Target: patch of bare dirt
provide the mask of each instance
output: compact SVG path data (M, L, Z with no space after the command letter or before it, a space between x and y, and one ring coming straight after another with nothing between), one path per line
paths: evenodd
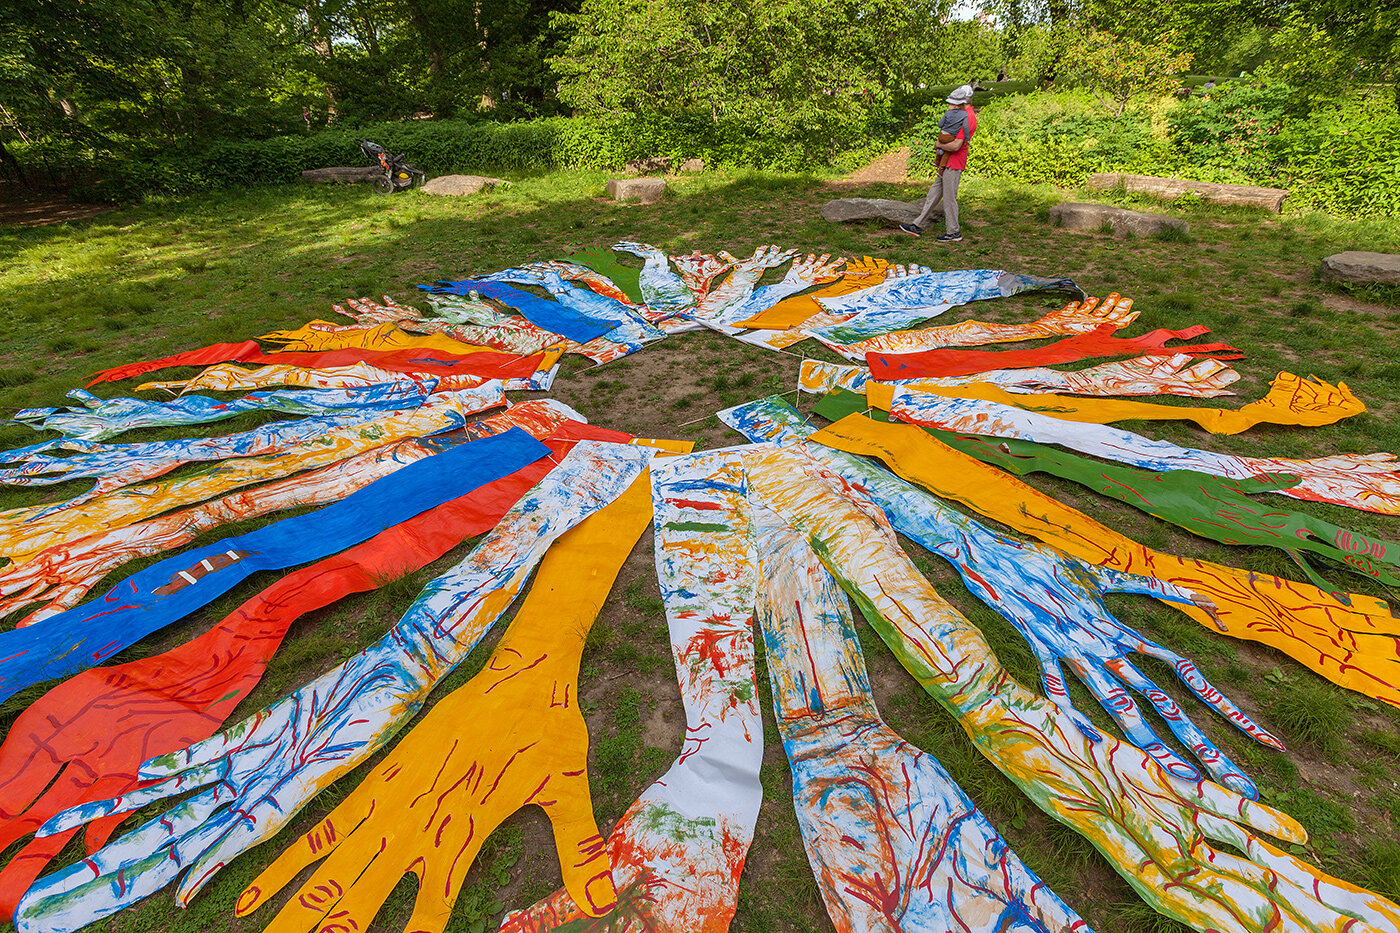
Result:
M909 180L910 147L903 147L889 152L856 171L847 178L832 184L840 186L854 186L878 183L903 183Z
M85 204L73 201L61 195L12 192L0 193L0 226L35 227L61 223L93 217L112 210L112 206Z
M1345 294L1329 294L1322 297L1322 304L1330 310L1387 318L1400 313L1400 309L1380 304L1358 300Z

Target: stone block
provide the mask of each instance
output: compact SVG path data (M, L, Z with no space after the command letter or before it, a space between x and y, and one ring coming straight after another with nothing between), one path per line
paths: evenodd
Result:
M419 190L427 194L457 196L470 195L505 183L502 179L473 175L452 174L434 178L424 184Z
M888 225L896 225L900 223L913 223L922 209L923 201L904 202L888 199L852 198L840 198L826 202L820 209L823 218L829 222L842 223L881 219ZM941 205L934 210L932 218L942 217Z
M704 171L705 167L705 163L703 159L699 158L691 158L683 161L679 167L679 172L684 173L699 173Z
M1259 208L1278 214L1288 193L1288 189L1201 182L1124 173L1094 173L1085 185L1091 191L1108 190L1120 187L1131 193L1144 193L1171 200L1190 191L1208 202Z
M1055 225L1075 230L1100 231L1107 225L1115 235L1123 236L1130 233L1141 237L1160 233L1169 229L1175 229L1185 232L1189 231L1189 224L1182 219L1168 216L1134 211L1108 205L1077 202L1067 202L1054 205L1050 210L1050 220Z
M663 178L651 177L625 179L612 179L607 182L607 194L609 198L621 202L634 201L645 205L660 200L666 190L666 183Z
M1327 281L1348 284L1366 285L1371 284L1390 286L1400 286L1400 255L1363 251L1347 251L1329 256L1322 260L1322 278Z
M624 170L630 175L643 176L669 172L674 161L669 157L650 157L641 159L632 160L625 163Z

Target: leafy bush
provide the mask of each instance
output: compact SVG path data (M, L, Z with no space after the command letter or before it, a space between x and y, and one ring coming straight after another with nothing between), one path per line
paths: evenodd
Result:
M301 170L328 166L367 164L357 142L368 138L407 156L411 164L432 174L497 170L526 171L563 167L603 169L618 168L630 159L658 155L680 158L700 157L711 163L799 170L827 160L839 150L868 140L863 133L831 137L831 127L813 126L786 129L771 125L755 126L735 121L718 124L706 117L684 115L670 118L554 117L508 123L460 120L381 123L351 129L331 129L308 135L217 142L200 151L165 150L117 158L108 154L88 154L84 158L102 180L80 193L99 199L126 199L156 192L180 194L202 189L286 183L298 180Z

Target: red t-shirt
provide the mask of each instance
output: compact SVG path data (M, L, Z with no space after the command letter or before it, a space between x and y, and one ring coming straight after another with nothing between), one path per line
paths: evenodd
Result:
M966 107L967 120L966 137L963 129L959 129L955 138L961 138L965 140L963 146L956 151L949 154L946 168L960 171L965 169L967 162L970 139L975 134L977 122L975 111L970 105Z

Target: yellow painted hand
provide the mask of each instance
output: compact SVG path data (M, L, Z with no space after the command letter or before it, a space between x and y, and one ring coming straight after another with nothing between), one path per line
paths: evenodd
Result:
M244 917L257 909L314 862L326 860L266 928L266 933L353 933L366 929L405 872L418 876L418 896L406 929L418 933L444 931L466 875L484 841L510 814L531 803L543 808L551 822L565 887L574 901L593 917L608 911L616 899L608 851L594 819L587 773L588 730L577 705L577 676L583 643L617 573L651 516L649 474L645 474L614 503L561 537L543 559L532 591L481 673L438 703L343 803L289 848L241 894L235 913Z

